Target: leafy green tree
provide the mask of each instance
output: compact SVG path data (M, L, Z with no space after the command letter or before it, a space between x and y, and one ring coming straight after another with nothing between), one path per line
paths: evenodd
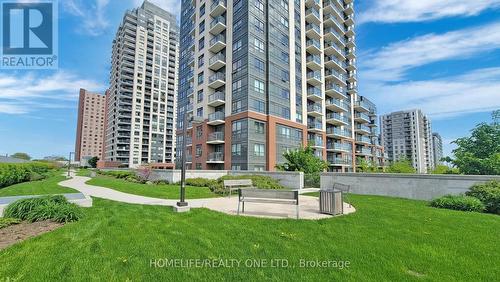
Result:
M456 168L451 168L445 165L437 165L435 169L430 173L433 174L458 174L461 172Z
M96 168L97 167L97 163L99 160L99 158L97 157L93 157L88 160L88 164L93 168Z
M367 161L365 158L359 157L357 160L357 171L360 172L369 173L378 172L378 169L376 163L372 161L372 162Z
M328 163L315 155L314 154L314 150L309 146L286 152L283 155L286 160L285 164L277 165L276 168L283 171L301 171L307 174L314 173L318 173L323 171L328 168Z
M387 168L387 172L390 173L416 173L416 169L414 168L409 160L403 159L402 160L396 161L390 164L391 165Z
M448 157L444 159L451 163L460 170L463 174L480 175L500 175L500 110L492 112L492 123L480 123L471 131L471 136L460 138L454 141L457 147L453 152L455 159Z
M31 156L30 156L26 153L20 152L18 152L10 156L13 158L21 159L26 160L31 160Z

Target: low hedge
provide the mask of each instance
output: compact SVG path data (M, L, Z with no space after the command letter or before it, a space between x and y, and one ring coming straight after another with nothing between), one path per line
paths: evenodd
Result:
M31 162L29 163L21 163L17 164L11 163L0 163L0 188L23 182L38 180L45 178L48 171L55 168L52 164L49 163Z
M223 182L225 180L249 179L252 180L253 186L260 189L284 189L285 187L281 185L278 181L272 178L267 176L255 175L240 175L236 176L232 175L227 175L215 180L202 178L198 178L186 179L186 185L192 186L203 187L207 187L213 192L218 194L222 194L225 192Z
M498 214L500 215L500 181L494 180L481 184L477 184L471 187L470 191L467 191L466 194L468 196L474 197L480 200L485 206L485 211L489 213Z
M114 170L112 171L105 171L99 170L98 173L102 175L114 177L120 179L126 179L131 177L135 178L136 176L135 172L127 171Z
M83 217L83 213L80 207L72 203L69 203L65 197L61 195L55 195L51 196L47 196L35 198L30 198L18 200L8 205L5 211L4 217L13 218L20 220L26 220L30 222L49 220L62 223L67 222L76 221Z
M433 207L463 211L478 212L482 212L485 210L485 206L478 198L462 195L445 195L445 196L435 199L429 204Z

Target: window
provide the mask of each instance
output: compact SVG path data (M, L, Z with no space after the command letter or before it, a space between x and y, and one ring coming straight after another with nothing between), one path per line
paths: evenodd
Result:
M232 136L235 137L239 137L238 134L239 136L242 132L242 122L240 121L234 121L232 124Z
M198 57L198 67L200 67L204 65L204 55L202 55Z
M200 163L196 163L196 170L201 170L202 168L202 164Z
M286 52L282 51L281 54L281 58L283 62L288 63L289 63L289 54Z
M242 60L238 60L234 62L233 63L233 67L232 65L233 71L233 73L235 73L239 71L240 71L240 68L241 70L243 64Z
M200 17L204 15L205 13L205 7L206 7L204 3L200 8Z
M255 122L255 132L258 134L264 134L264 130L265 124L261 122Z
M241 50L242 44L241 40L239 40L233 43L233 52L235 52L239 51L240 48Z
M282 89L281 92L281 98L285 99L289 99L290 97L290 93L288 89Z
M232 156L241 156L241 144L232 144L231 153L232 151Z
M288 19L284 18L286 17L281 16L280 21L283 26L287 28L289 27L289 24Z
M262 0L254 0L254 5L259 11L264 12L264 4L263 6Z
M255 22L255 27L256 31L260 33L264 33L264 23L261 21L256 19Z
M260 165L256 165L255 167L254 165L254 171L264 171L264 166Z
M202 146L203 145L199 144L197 146L196 144L196 149L195 151L196 157L200 157L202 154Z
M282 70L281 75L281 80L285 82L288 82L289 80L289 72L286 70Z
M204 40L205 38L203 37L199 40L198 45L198 50L202 50L204 47L205 40Z
M260 51L258 52L264 53L264 44L260 39L256 38L254 38L254 46L255 50Z
M258 112L263 113L265 113L265 103L263 101L257 100L253 100L251 109Z
M241 165L232 165L232 170L241 170Z
M204 73L202 72L198 74L198 85L202 84L204 81Z
M197 109L197 116L199 117L203 117L203 107L201 107Z
M204 97L203 90L199 90L197 94L197 102L199 103L203 101L203 95Z
M259 93L264 94L265 92L265 87L264 82L255 79L254 82L254 90Z
M205 29L205 20L204 20L200 22L199 27L199 34L203 33Z
M265 67L264 63L261 59L257 58L255 58L254 63L255 68L258 72L263 73L264 73L265 69Z
M265 145L263 144L254 144L254 155L260 157L264 157L265 155Z
M233 30L236 31L237 31L242 28L243 24L243 22L241 19L237 21L233 24ZM236 10L236 5L235 7L235 12ZM241 1L240 2L241 4Z

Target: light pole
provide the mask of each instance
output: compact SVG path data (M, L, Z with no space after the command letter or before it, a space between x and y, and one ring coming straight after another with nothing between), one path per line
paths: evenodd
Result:
M68 171L67 176L70 177L70 173L71 161L71 155L76 153L72 152L71 152L69 153L68 166Z
M188 122L191 122L194 126L194 124L198 124L203 122L203 119L200 117L191 116L188 120L186 112L185 114L184 112L183 123L183 136L182 143L181 148L182 146L181 165L181 178L180 197L180 201L176 203L178 207L184 207L188 206L188 204L185 200L185 189L186 161L186 151L187 145L186 141L187 137L187 132Z

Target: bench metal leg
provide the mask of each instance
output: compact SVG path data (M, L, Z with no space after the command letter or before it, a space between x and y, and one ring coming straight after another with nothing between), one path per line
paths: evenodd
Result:
M297 205L296 208L296 218L299 219L299 205Z
M238 205L237 214L238 216L240 212L240 203L242 202L238 201Z
M242 213L244 213L245 207L245 202L243 202L242 207Z

